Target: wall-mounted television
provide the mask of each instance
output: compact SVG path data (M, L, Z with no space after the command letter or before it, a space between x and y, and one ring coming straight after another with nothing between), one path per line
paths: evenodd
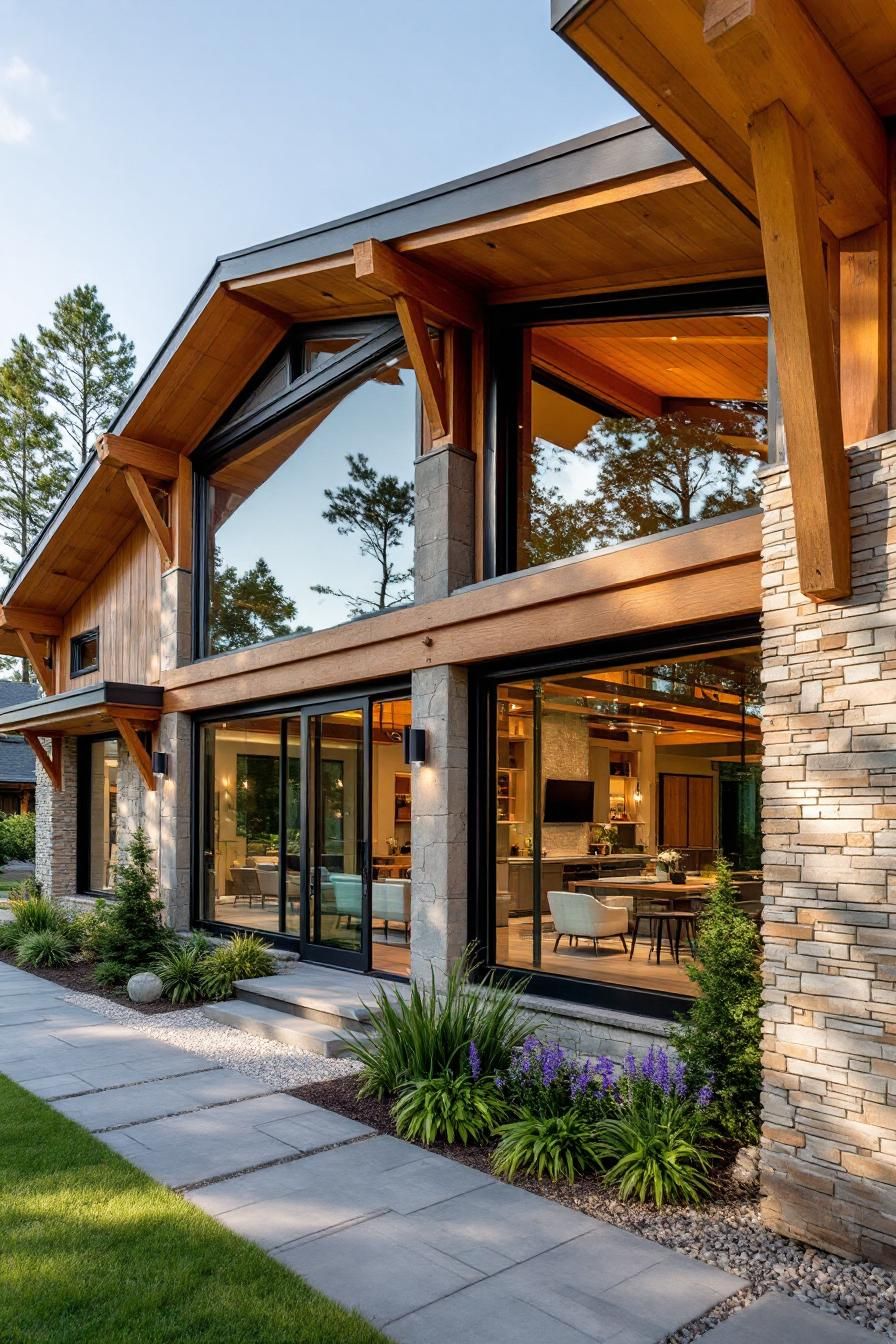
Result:
M590 780L566 780L548 778L545 784L543 820L547 823L561 824L566 823L589 823L593 820L594 806L594 782Z

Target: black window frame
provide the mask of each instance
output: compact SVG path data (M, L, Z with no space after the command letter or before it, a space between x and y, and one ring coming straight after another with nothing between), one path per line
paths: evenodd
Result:
M484 459L485 506L483 524L483 559L485 579L526 571L517 567L517 537L516 533L519 443L523 393L524 343L529 328L580 322L699 316L761 314L769 317L769 462L780 459L779 424L772 329L766 279L761 275L725 281L545 300L496 306L490 309L486 330L487 372ZM595 408L612 415L614 408L593 397Z
M92 889L89 883L90 863L92 782L92 748L97 742L116 741L119 745L119 765L120 761L120 737L115 731L77 737L77 776L76 827L75 867L77 894L96 897L108 900L114 898L114 891Z
M688 1009L693 999L672 993L505 966L497 960L495 919L497 832L495 800L497 767L497 685L512 680L566 675L648 659L662 662L703 653L708 654L762 641L759 612L754 615L587 643L471 668L469 798L470 839L468 881L468 929L480 977L494 971L514 983L525 984L530 994L671 1021ZM541 848L537 808L533 821L533 848L537 856ZM533 891L538 880L533 874Z
M210 477L218 470L264 442L270 435L290 428L361 385L386 360L407 350L400 324L394 316L386 315L358 321L309 324L293 328L192 456L194 472L194 503L192 644L194 661L222 656L231 651L211 652L207 646L207 614L209 593L210 517ZM285 391L244 415L231 419L233 407L239 407L270 371L272 362L282 358L287 350L297 376ZM356 335L356 342L313 371L301 373L303 345L310 339Z
M69 670L71 679L97 672L100 665L100 632L98 626L73 636L70 641L70 663ZM91 640L95 641L96 647L95 661L89 664L81 663L81 655L84 645Z

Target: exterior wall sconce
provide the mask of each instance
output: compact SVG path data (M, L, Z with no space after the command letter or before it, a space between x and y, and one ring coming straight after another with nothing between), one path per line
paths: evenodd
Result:
M404 759L406 764L421 764L425 762L426 756L426 733L424 729L417 729L410 727L405 727L403 731Z
M640 804L642 801L642 792L641 792L639 780L636 779L634 792L633 795L633 800L635 804Z
M153 775L161 777L167 776L168 772L168 754L160 751L153 751L152 754L151 766Z

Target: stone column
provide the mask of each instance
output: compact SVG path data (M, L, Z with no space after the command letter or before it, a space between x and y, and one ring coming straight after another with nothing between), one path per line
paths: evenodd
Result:
M474 455L468 451L449 443L428 451L416 459L415 470L415 603L422 603L447 596L456 589L472 582L474 574Z
M411 975L428 982L433 969L438 983L467 943L468 784L468 685L465 667L439 666L413 672L413 726L426 730L427 762L412 766L412 896Z
M76 854L77 848L77 740L70 736L63 739L62 760L62 789L56 792L40 763L36 762L36 850L35 875L45 895L53 900L63 900L75 896L77 889ZM48 739L41 739L49 752L51 744Z
M159 894L165 904L167 924L178 929L189 929L190 915L192 789L191 784L192 720L186 714L168 714L161 717L156 748L168 756L168 775L158 779L153 802L153 843L158 852ZM161 592L161 669L163 682L165 671L192 662L192 572L183 568L174 568L163 574Z
M162 672L176 668L192 661L192 572L182 568L174 568L163 573L161 580L160 625L160 667Z
M764 1066L762 1179L764 1220L774 1228L826 1248L896 1266L896 775L896 438L891 432L850 449L854 592L847 601L815 604L799 592L790 483L786 467L769 468L764 474L763 567L763 676L765 684L763 790L765 903L764 920Z

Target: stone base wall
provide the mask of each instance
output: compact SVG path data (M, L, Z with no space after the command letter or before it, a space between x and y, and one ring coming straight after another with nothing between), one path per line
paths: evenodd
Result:
M40 763L36 762L36 843L35 876L46 896L55 900L64 900L76 892L77 808L77 743L75 738L63 738L62 789L56 792ZM44 739L44 746L49 750L50 742Z
M138 827L143 827L156 858L160 897L164 903L166 922L173 928L184 929L189 926L191 795L190 785L191 725L188 716L179 714L163 715L158 734L158 749L168 755L168 775L158 779L155 791L148 790L134 761L123 742L119 741L118 792L118 853L123 854Z
M786 469L770 469L764 475L763 674L765 683L763 797L765 843L764 1064L762 1183L764 1220L773 1228L835 1251L896 1265L896 763L896 438L882 436L850 451L854 593L848 601L814 604L799 593L791 495Z

